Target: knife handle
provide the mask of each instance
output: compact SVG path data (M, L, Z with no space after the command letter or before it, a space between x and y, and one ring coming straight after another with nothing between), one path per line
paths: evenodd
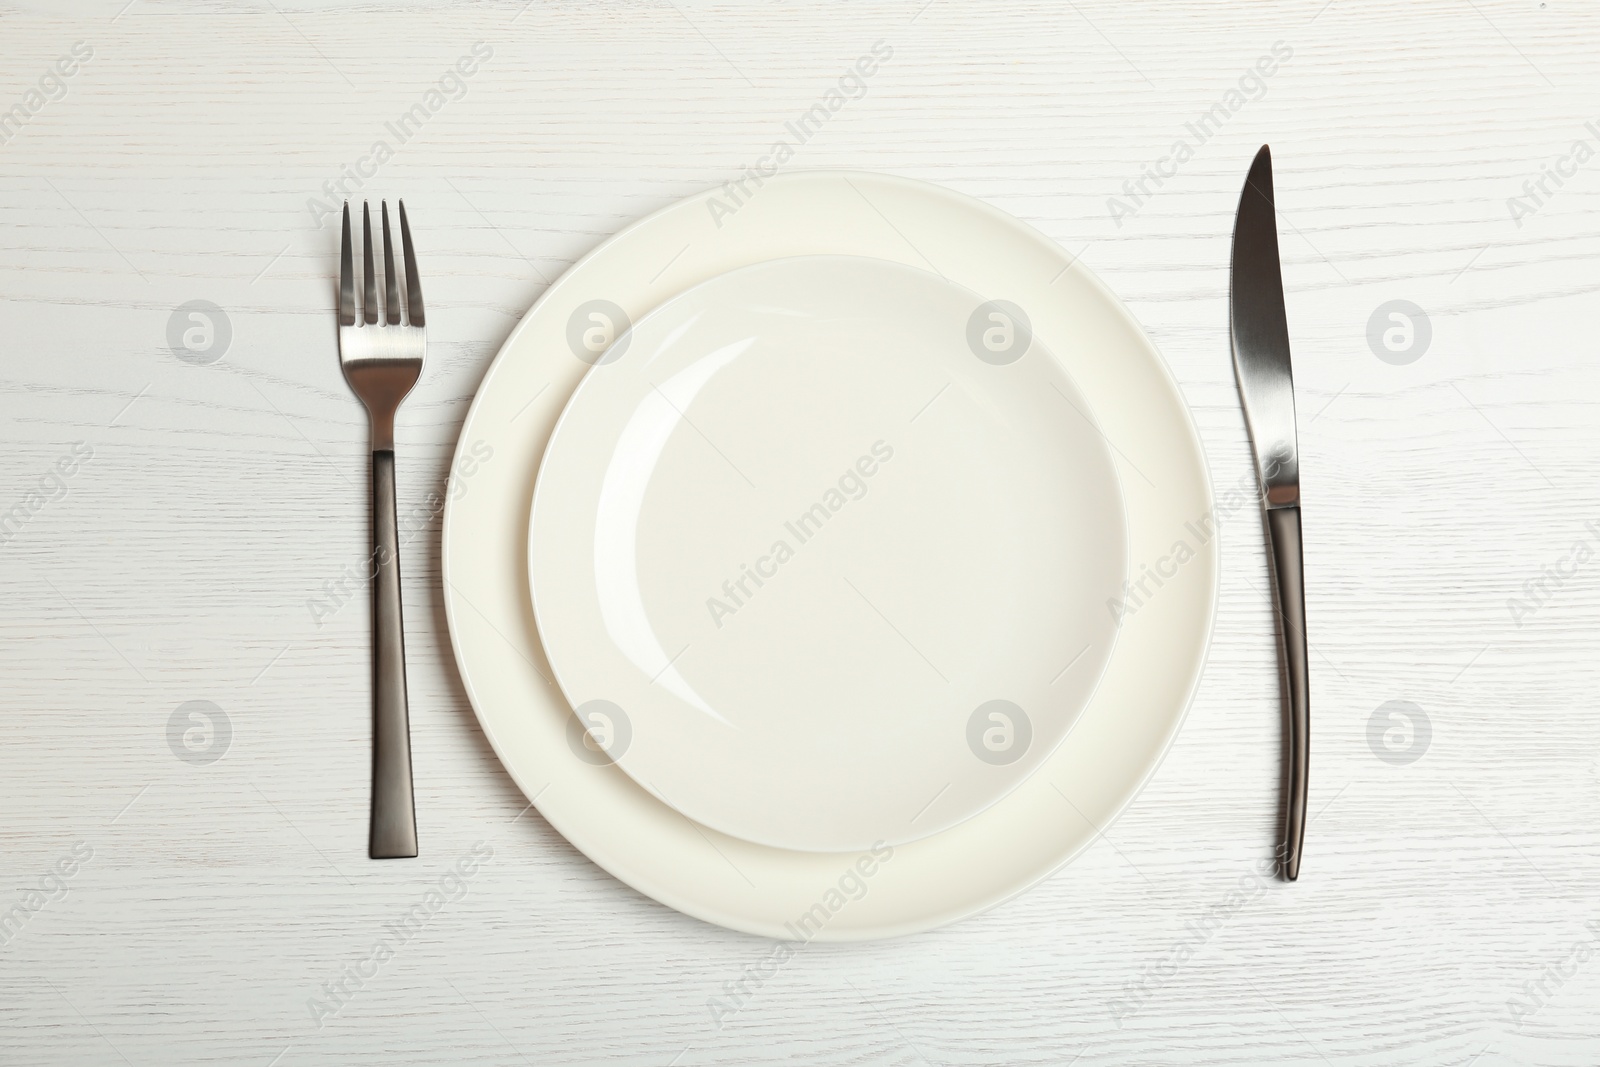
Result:
M1279 859L1284 877L1291 882L1298 878L1305 831L1309 761L1309 700L1308 647L1306 638L1301 517L1298 505L1266 510L1274 584L1275 601L1279 619L1279 644L1284 671L1285 763L1284 790L1284 837Z

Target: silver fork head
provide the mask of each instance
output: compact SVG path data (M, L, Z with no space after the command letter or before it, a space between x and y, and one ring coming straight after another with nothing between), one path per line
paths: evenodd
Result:
M367 407L371 418L374 450L393 450L393 414L420 377L426 346L424 309L408 218L402 201L399 205L405 299L402 304L400 276L395 267L386 201L381 206L384 261L384 305L380 311L369 206L363 204L363 277L361 314L357 314L349 203L344 205L342 234L339 309L339 340L341 361L348 384Z

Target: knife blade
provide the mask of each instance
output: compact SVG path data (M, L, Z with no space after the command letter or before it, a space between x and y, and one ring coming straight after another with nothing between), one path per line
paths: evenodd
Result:
M1278 245L1270 147L1264 144L1254 159L1240 195L1232 244L1230 294L1230 327L1234 367L1261 488L1276 607L1285 729L1283 838L1278 857L1283 876L1291 882L1298 878L1304 840L1309 761L1309 694L1298 454L1292 369Z

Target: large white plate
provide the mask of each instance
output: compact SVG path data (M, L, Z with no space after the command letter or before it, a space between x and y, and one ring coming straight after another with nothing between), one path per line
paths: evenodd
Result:
M644 788L705 827L774 847L838 853L923 839L978 813L1020 784L1055 750L1089 700L1117 637L1108 604L1126 579L1124 517L1113 458L1076 387L1042 342L998 304L923 269L855 256L776 259L717 276L669 300L623 334L581 383L555 428L536 482L528 553L533 601L543 647L563 692L582 720L601 715L607 754Z
M1146 782L1175 736L1199 678L1211 630L1218 576L1211 496L1201 448L1181 395L1155 350L1120 304L1060 246L1002 212L940 187L879 175L838 171L779 176L744 191L713 190L675 204L613 236L563 275L522 319L485 376L460 435L444 523L442 564L452 641L464 684L488 739L517 784L557 830L609 873L659 901L703 920L770 937L842 941L897 935L946 924L1001 902L1050 874L1097 837ZM640 788L623 771L586 748L576 718L554 684L536 634L526 570L528 523L536 471L558 415L612 331L705 279L767 259L810 254L854 254L930 269L977 292L1007 295L1080 386L1118 462L1128 522L1130 589L1118 604L1119 640L1094 698L1065 743L1029 780L981 814L930 838L860 856L792 851L757 845L701 827Z

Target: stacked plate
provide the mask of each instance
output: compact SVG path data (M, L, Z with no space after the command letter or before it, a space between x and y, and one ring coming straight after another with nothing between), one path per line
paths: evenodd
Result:
M854 940L922 930L980 911L1047 876L1100 833L1145 782L1177 731L1202 668L1216 590L1216 553L1206 470L1187 409L1154 349L1122 307L1061 248L1012 218L949 190L875 174L797 174L685 200L621 232L572 268L523 318L488 372L462 431L445 523L443 573L454 650L476 713L503 763L548 821L601 866L647 895L697 917L756 934L803 940Z

